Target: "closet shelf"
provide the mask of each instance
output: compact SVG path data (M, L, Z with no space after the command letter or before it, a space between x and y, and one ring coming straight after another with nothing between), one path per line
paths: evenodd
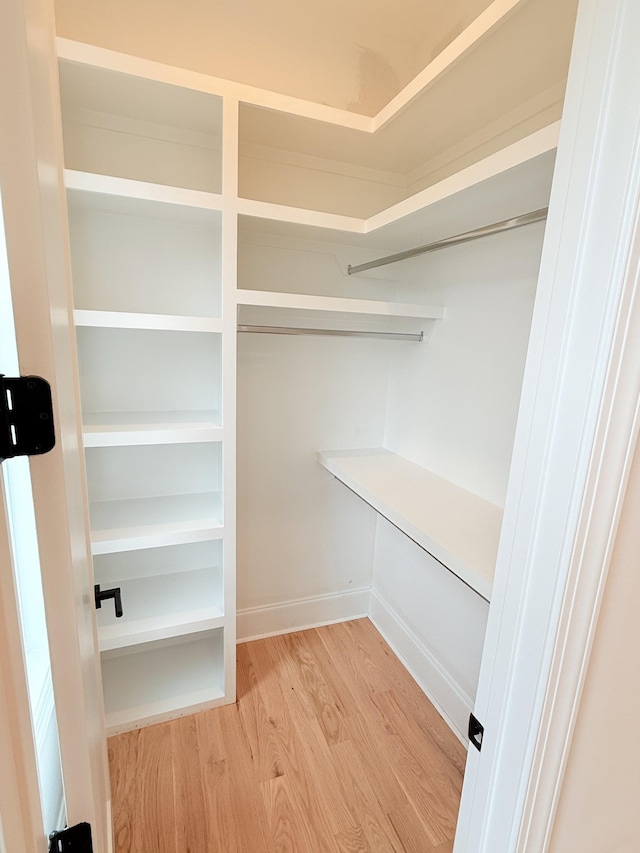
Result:
M319 330L350 329L357 331L377 331L417 333L431 329L435 321L444 317L444 308L424 305L408 304L339 297L333 297L264 291L238 290L238 325L300 328L311 327Z
M221 499L219 493L206 493L100 501L90 503L92 553L95 555L223 538Z
M83 441L85 447L96 447L223 441L223 434L220 411L190 411L180 412L167 411L163 412L110 412L83 414Z
M180 715L221 704L224 699L224 648L222 630L217 629L192 635L164 640L127 648L105 651L101 655L105 702L107 733L111 735L154 722L159 722L174 717L178 711Z
M215 608L201 608L173 618L167 617L163 619L150 618L131 621L121 626L117 625L100 628L98 632L99 648L101 652L138 645L153 641L172 638L222 627L224 623L224 618L220 610ZM126 594L124 585L121 586L124 605Z
M177 207L214 211L222 211L222 198L220 194L165 185L81 171L66 169L64 174L66 190L87 192L117 197L123 200L156 202L173 205ZM132 213L136 212L137 208L133 206Z
M345 232L349 234L365 234L367 229L367 220L363 218L345 216L341 214L326 213L321 211L244 198L238 198L237 203L238 214L266 221L283 223L285 227L289 224L294 230L296 226L326 229L327 233L336 232Z
M502 509L411 462L385 449L322 451L317 456L323 467L486 600L490 600L502 518Z
M137 329L167 331L184 331L222 333L222 320L215 318L192 317L172 315L77 309L74 312L75 326L80 327L130 329Z
M98 633L100 650L104 651L171 637L181 636L221 627L223 623L222 596L222 580L219 571L210 568L110 581L109 585L120 586L124 611L122 618L116 618L114 607L104 606L98 613Z

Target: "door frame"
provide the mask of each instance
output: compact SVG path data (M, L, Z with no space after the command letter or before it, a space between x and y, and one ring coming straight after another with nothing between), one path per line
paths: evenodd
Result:
M640 309L636 295L640 273L640 54L640 7L632 0L581 0L579 9L515 445L475 712L485 729L482 753L470 748L456 839L455 853L544 853L548 848L559 795L637 436L640 387Z
M20 373L44 375L52 387L57 444L49 454L30 458L30 462L66 804L69 824L86 821L92 825L96 853L111 850L110 800L105 728L94 607L88 516L77 382L77 362L71 310L71 272L64 179L53 4L47 0L5 0L1 13L0 44L0 176Z

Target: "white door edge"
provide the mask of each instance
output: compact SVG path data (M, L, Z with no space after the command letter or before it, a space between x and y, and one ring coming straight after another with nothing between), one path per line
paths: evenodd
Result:
M109 789L105 733L93 601L88 532L88 516L78 401L75 341L72 328L66 202L62 168L62 140L52 4L45 0L6 0L0 13L0 113L3 121L0 139L0 175L19 360L21 373L43 375L52 385L57 442L52 452L30 460L55 698L68 820L71 825L84 820L92 824L96 853L110 850L108 815Z

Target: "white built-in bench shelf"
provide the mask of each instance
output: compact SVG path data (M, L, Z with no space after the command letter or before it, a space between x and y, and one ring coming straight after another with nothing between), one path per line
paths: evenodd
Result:
M323 467L486 600L490 600L502 519L502 509L396 454L384 449L321 451L317 457Z

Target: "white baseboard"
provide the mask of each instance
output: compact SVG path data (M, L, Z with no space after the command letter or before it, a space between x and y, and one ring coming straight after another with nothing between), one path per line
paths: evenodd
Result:
M469 743L467 732L469 715L473 707L471 699L465 694L411 629L405 624L401 618L376 591L371 589L369 618L455 734L465 746Z
M363 617L369 615L370 588L362 589L279 603L272 605L239 610L237 614L237 643L293 632Z
M368 616L417 683L465 747L468 742L467 734L468 718L473 706L472 700L464 693L429 650L386 601L374 589L364 589L284 602L272 605L239 610L237 614L237 642L241 643L277 635Z

